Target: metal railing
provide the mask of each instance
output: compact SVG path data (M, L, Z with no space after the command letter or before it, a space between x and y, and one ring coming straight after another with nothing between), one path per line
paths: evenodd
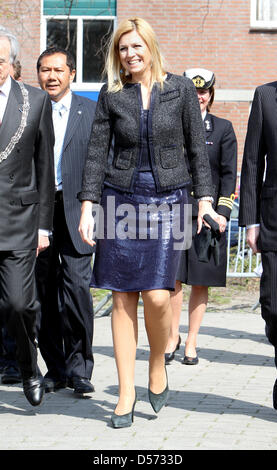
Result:
M260 253L253 255L252 250L248 246L246 242L246 229L238 226L237 237L237 245L231 247L231 242L232 224L237 224L237 219L231 219L228 223L227 248L227 277L260 277L261 271L261 257Z

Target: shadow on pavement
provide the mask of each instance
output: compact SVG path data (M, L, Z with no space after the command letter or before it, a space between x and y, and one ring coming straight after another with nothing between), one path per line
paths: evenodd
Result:
M75 398L70 390L61 390L55 393L47 394L39 407L34 408L26 402L23 392L16 390L11 386L9 390L1 393L2 397L0 404L0 414L8 413L22 416L49 415L61 415L73 417L103 421L110 425L110 417L115 405L106 399L100 400L94 399L92 394L90 399L83 400ZM211 393L183 391L171 389L167 407L168 409L173 408L201 413L246 415L263 420L277 423L277 412L272 408L243 400ZM136 410L134 415L148 420L157 418L152 410L148 400L148 390L144 387L136 387L138 398L138 402L146 402L149 407L149 413L141 412ZM117 386L113 386L106 387L105 392L113 396L117 395Z

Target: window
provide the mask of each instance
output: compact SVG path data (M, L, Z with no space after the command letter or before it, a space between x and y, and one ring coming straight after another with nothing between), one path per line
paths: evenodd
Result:
M73 1L73 6L70 12L66 10L65 5L71 2L44 0L44 10L41 45L41 50L55 45L70 50L76 61L76 75L72 89L79 90L93 90L98 91L101 87L103 79L102 76L105 57L105 46L114 28L115 18L115 6L116 2L106 1L87 1L77 0ZM88 14L93 12L93 17ZM98 9L94 6L97 5Z
M256 29L277 29L277 0L251 0L251 28Z

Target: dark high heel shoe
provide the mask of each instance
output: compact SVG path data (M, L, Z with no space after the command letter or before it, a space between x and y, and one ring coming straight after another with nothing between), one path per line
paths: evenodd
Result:
M127 413L123 415L118 415L114 413L112 414L111 419L112 424L114 428L120 428L129 427L132 425L134 416L134 411L135 405L137 401L137 394L135 394L135 399L132 408L131 412Z
M183 359L182 364L189 365L197 365L199 361L198 356L194 357L190 357L185 355Z
M165 353L165 364L168 365L173 360L175 356L175 352L178 350L179 350L181 342L181 337L179 334L179 338L174 351L169 353Z
M155 413L158 413L161 409L166 403L169 393L168 380L166 368L165 368L167 383L165 388L164 391L158 394L153 393L150 389L150 385L148 388L149 401Z

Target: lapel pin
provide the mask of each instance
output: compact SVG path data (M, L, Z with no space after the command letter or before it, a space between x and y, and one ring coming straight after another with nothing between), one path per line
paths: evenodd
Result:
M206 128L206 130L210 130L210 124L209 120L205 120Z

